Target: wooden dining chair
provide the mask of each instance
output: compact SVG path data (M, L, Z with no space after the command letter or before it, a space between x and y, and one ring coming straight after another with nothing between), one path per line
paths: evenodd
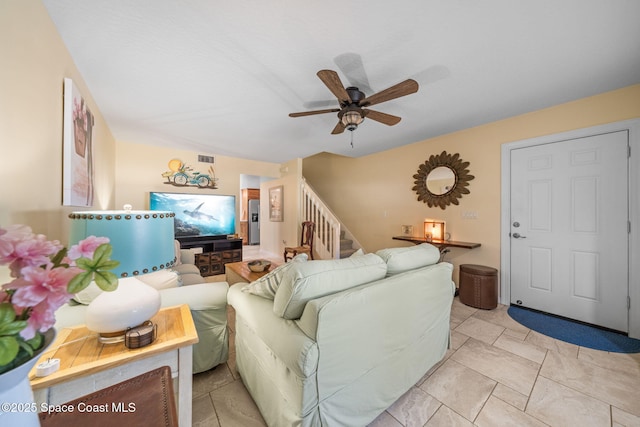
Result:
M313 260L313 243L314 239L315 223L311 221L304 221L302 224L302 231L300 245L296 247L285 247L284 252L284 259L285 263L300 253L304 253L308 254L309 258Z

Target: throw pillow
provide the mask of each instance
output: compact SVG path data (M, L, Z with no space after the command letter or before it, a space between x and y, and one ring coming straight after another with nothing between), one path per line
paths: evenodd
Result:
M359 249L350 255L349 257L354 257L363 256L364 254L364 252L362 248L359 248Z
M437 247L427 243L409 247L399 247L383 249L376 252L387 264L387 277L407 271L419 268L438 263L440 258L440 253Z
M388 267L381 258L373 253L365 255L340 259L320 260L297 264L291 268L283 278L274 299L273 310L275 314L285 319L291 320L300 318L308 301L327 295L343 291L357 286L384 278Z
M297 255L289 262L279 266L261 278L253 282L248 284L242 288L242 291L256 295L268 299L273 300L284 275L296 263L307 261L308 258L307 254L302 253Z

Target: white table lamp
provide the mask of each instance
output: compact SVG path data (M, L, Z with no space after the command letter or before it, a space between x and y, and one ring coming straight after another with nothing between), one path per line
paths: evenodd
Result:
M111 292L103 291L88 305L85 318L88 329L100 333L100 340L105 343L122 341L126 328L138 326L156 314L160 307L160 297L158 291L135 278L136 276L160 270L172 266L175 261L174 234L174 213L161 211L96 211L74 212L68 216L71 220L70 245L72 245L89 236L108 237L113 249L111 259L119 261L120 265L111 271L120 277L118 288Z

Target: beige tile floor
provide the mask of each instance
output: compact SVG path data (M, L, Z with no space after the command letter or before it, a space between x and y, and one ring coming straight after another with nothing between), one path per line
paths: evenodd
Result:
M640 426L640 354L618 354L593 350L558 341L529 330L511 319L503 305L494 310L479 310L462 304L455 298L451 317L452 347L441 362L433 368L413 387L370 424L371 427L435 426L556 426L560 427L579 426ZM193 426L243 427L264 426L264 421L235 369L234 329L233 312L230 308L230 355L229 362L207 372L193 376Z

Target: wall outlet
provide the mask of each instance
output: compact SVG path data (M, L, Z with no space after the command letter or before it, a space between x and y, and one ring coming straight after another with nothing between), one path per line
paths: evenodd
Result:
M463 211L461 214L462 218L468 220L477 220L478 218L478 212L476 211Z
M407 236L411 236L413 233L413 226L411 225L402 225L401 228L401 234Z

